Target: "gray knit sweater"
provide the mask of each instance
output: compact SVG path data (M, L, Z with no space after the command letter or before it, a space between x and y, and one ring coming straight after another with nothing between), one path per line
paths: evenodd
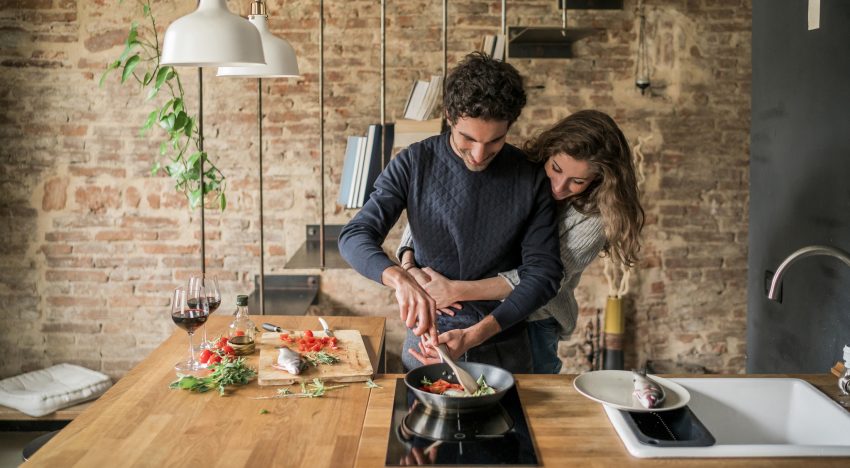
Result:
M567 339L575 329L578 313L578 306L575 296L575 290L585 269L599 254L606 242L602 220L598 215L585 215L569 204L564 204L557 207L558 232L560 243L560 255L565 273L556 296L529 316L528 320L532 321L555 317L560 327L560 339ZM413 237L409 225L405 228L397 254L399 259L404 250L413 247ZM514 289L520 282L520 278L516 269L499 273Z

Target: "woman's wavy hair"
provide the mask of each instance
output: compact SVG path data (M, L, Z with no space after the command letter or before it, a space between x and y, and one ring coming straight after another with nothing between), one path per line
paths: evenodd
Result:
M640 245L640 237L645 217L639 198L635 169L629 145L621 130L611 117L602 112L591 110L582 110L565 118L526 143L524 149L531 160L541 163L556 155L565 154L582 161L588 161L596 177L586 190L569 201L580 212L587 215L601 214L607 241L604 252L615 260L631 267L637 262Z
M502 121L512 124L518 119L526 102L526 96L521 75L512 65L493 59L489 56L480 52L475 52L467 55L461 63L447 76L443 104L447 119L451 124L455 124L459 118L463 117Z

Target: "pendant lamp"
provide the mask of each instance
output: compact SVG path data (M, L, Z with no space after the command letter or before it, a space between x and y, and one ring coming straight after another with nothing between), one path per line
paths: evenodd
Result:
M167 28L163 41L161 65L206 67L211 66L239 66L265 63L261 39L258 31L241 17L230 12L227 7L225 0L200 0L196 11L175 21Z
M299 70L294 49L287 41L272 34L268 26L268 19L263 1L253 1L252 6L252 13L247 19L257 30L261 39L266 61L265 65L241 66L228 66L218 68L217 76L224 76L258 78L291 77L299 77Z
M268 27L268 21L264 1L256 0L252 3L251 13L247 20L255 26L261 38L267 64L241 67L220 67L216 76L234 77L257 78L257 85L258 109L257 113L258 127L259 195L260 273L258 286L260 315L265 315L264 237L263 188L263 142L262 123L263 119L262 102L262 78L299 77L299 72L295 52L291 45L285 40L273 35Z

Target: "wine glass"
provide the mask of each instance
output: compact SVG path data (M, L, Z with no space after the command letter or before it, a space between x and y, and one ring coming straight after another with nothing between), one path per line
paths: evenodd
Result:
M206 291L206 295L210 314L214 313L217 310L221 303L221 296L216 277L192 276L189 281L189 292L199 287L204 287ZM206 327L204 323L203 328L203 338L199 347L201 350L206 349L210 349L214 346L208 340Z
M201 369L200 363L196 360L192 340L195 330L205 323L209 315L209 308L204 287L199 287L193 292L180 287L175 289L172 296L171 315L172 319L177 326L187 331L189 338L189 359L176 363L175 370L179 373L190 374Z

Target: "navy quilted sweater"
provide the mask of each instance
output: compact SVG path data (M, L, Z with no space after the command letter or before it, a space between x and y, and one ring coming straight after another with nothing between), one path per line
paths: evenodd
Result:
M448 132L410 146L391 161L375 182L375 190L359 213L343 228L339 240L340 253L356 271L380 284L383 270L394 264L380 246L404 210L408 209L408 220L415 235L415 258L420 266L429 266L450 279L475 280L496 276L500 272L517 268L521 281L504 301L477 301L465 303L455 317L438 316L439 332L457 328L467 328L491 313L505 331L551 300L556 293L563 274L549 184L542 167L529 162L519 149L506 144L484 172L470 172L450 147Z

